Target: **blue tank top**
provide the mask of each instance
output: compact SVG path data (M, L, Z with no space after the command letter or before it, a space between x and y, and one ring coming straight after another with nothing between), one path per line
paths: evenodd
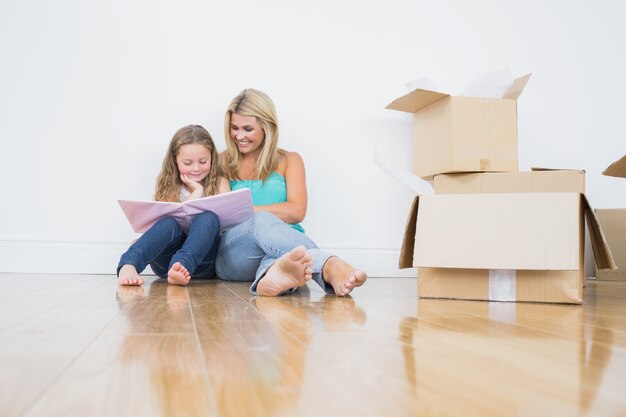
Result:
M233 191L245 188L250 189L254 206L268 205L287 201L286 179L280 174L273 172L268 177L264 184L262 180L230 180L230 186ZM304 228L298 223L290 224L290 226L299 231L304 233Z

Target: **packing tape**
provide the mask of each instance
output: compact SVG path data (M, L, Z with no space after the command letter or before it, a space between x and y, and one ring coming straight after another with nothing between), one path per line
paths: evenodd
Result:
M497 321L512 324L516 322L516 303L508 302L494 302L489 304L489 319L492 321Z
M491 269L489 272L489 300L500 301L516 301L516 270L504 269Z

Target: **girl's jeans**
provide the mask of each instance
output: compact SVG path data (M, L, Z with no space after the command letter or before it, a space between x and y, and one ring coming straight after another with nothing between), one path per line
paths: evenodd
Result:
M231 281L252 282L250 292L256 295L256 289L259 281L275 261L284 254L301 245L305 246L313 259L313 280L319 284L327 293L334 293L332 287L323 280L322 269L325 263L332 255L320 250L314 242L303 233L296 230L280 219L268 212L258 212L254 217L243 223L227 230L221 237L216 263L217 274L220 279Z
M190 273L193 278L215 278L215 263L220 237L220 227L218 217L212 212L205 212L194 216L187 235L174 218L168 217L160 219L146 232L122 255L117 270L119 276L119 269L124 265L133 265L140 274L149 264L155 274L161 278L166 278L169 270L175 262L180 262Z

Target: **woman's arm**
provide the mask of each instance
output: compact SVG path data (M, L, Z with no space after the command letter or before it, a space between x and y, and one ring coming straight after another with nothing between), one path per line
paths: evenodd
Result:
M231 191L231 188L229 180L225 177L220 177L219 188L219 194L225 193Z
M305 217L307 209L307 198L306 179L304 163L300 155L295 152L286 152L286 166L284 176L286 181L287 195L287 201L285 202L262 206L255 206L256 212L263 211L268 211L287 223L297 223L303 221Z

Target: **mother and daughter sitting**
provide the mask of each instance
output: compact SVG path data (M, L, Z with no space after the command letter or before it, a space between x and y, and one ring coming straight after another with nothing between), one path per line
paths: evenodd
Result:
M210 134L202 126L192 125L179 129L170 142L156 186L155 201L185 201L245 188L250 188L256 213L248 221L228 229L221 234L218 217L210 211L195 216L188 230L183 230L176 220L167 216L159 220L122 255L117 270L120 285L141 285L145 283L140 274L149 264L155 274L172 284L187 285L191 278L218 278L227 281L252 282L250 290L254 295L275 296L292 292L312 279L328 293L344 296L366 281L368 275L363 271L356 269L340 258L322 250L306 235L300 223L305 217L307 206L307 193L304 163L299 154L278 148L279 129L274 103L265 93L247 88L231 101L225 116L225 133L227 149L219 157Z

